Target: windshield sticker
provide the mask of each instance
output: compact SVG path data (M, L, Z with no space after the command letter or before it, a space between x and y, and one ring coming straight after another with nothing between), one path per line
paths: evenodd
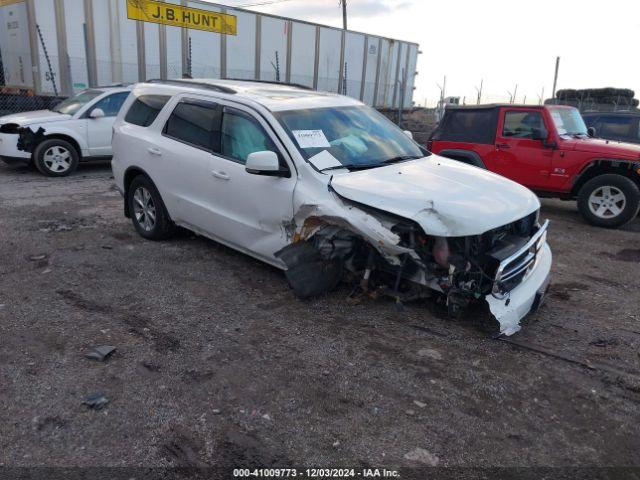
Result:
M320 148L330 148L331 146L322 130L295 130L292 132L299 145L301 149Z
M342 163L337 160L333 155L326 150L324 150L313 157L309 158L309 162L317 169L321 171L328 168L333 168L342 166Z

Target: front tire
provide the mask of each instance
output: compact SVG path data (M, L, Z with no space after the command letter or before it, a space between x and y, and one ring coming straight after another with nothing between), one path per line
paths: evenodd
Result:
M34 162L36 167L42 174L52 177L61 177L68 176L76 170L80 159L80 155L76 148L70 143L61 139L52 139L41 142L36 148L34 152Z
M140 175L135 177L128 189L127 196L128 207L134 227L141 236L147 239L157 241L169 238L173 235L175 227L169 216L165 206L159 193L152 181L146 175Z
M602 174L588 181L580 190L578 194L578 208L584 219L592 225L607 228L618 228L628 223L636 217L640 209L640 190L637 184L630 179L621 175L613 174Z

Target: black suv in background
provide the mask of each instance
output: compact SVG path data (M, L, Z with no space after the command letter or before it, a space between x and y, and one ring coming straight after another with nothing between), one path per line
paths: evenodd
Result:
M595 128L595 136L600 138L630 143L640 144L640 110L635 111L613 112L586 112L581 114L587 126Z

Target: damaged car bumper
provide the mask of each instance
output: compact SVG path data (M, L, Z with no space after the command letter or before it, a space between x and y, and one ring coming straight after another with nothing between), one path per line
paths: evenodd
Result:
M18 141L18 135L2 133L0 133L0 159L7 163L29 162L32 154L18 149L17 145Z
M500 324L500 333L509 336L520 330L520 321L527 315L541 306L549 285L552 260L552 253L546 241L548 220L530 240L525 246L501 262L497 272L493 292L485 297L492 313ZM503 286L508 285L510 282L519 282L513 289L503 290Z

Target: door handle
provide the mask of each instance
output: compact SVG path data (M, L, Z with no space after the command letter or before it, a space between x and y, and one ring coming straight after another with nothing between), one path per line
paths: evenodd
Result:
M153 155L160 156L162 155L162 151L160 149L152 147L150 147L149 149L148 147L148 152Z
M496 148L499 149L509 149L512 147L508 144L504 143L498 143L497 145L496 143Z
M230 179L229 175L222 171L217 171L213 170L211 172L214 177L217 178L224 180L230 180Z

